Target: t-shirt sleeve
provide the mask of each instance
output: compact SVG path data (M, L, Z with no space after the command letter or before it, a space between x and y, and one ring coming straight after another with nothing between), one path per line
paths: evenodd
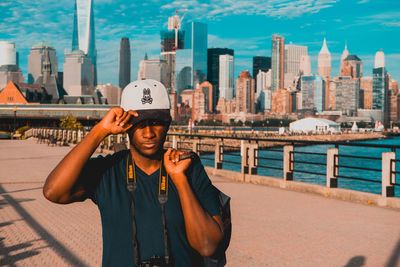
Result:
M200 203L204 210L212 216L220 215L220 204L218 196L218 190L214 187L205 170L203 166L199 157L196 157L193 161L187 173L190 182L195 195Z
M82 184L85 189L88 198L92 200L97 205L97 189L103 177L106 165L106 158L100 155L92 158L91 157L85 165L81 175L83 183Z

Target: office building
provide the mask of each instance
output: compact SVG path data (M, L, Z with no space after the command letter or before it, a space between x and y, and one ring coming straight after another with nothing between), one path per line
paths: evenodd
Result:
M33 83L37 83L38 78L43 75L44 68L44 64L45 58L50 66L50 72L57 80L58 74L58 64L56 52L54 48L47 45L43 43L39 43L41 44L36 45L31 48L30 53L28 57L28 83L32 84Z
M363 108L366 109L372 109L373 88L373 78L370 76L365 76L360 79L360 90L364 91L363 92Z
M261 56L254 56L252 61L253 65L253 73L252 71L253 76L251 77L255 78L261 69L262 72L266 72L271 69L271 57Z
M349 54L349 52L347 48L347 43L346 41L345 46L340 59L340 67L339 74L341 74L343 72L344 62L347 57ZM343 76L342 74L341 76Z
M272 61L271 65L272 69L271 87L272 91L274 91L281 88L284 88L284 46L285 48L284 41L284 37L276 34L275 33L272 37Z
M22 73L18 66L16 65L4 65L0 66L0 90L4 88L4 87L11 82L16 83L14 84L19 84L24 82L24 78Z
M64 65L63 86L69 96L73 96L92 95L94 91L94 67L90 59L84 52L79 50L75 50L70 53L66 53L64 59Z
M129 38L125 37L122 37L120 43L119 64L119 86L122 90L123 89L131 82L131 50L130 45Z
M228 55L232 57L232 64L233 64L234 50L227 48L209 48L207 51L207 79L213 86L215 94L213 97L214 99L214 103L217 103L219 99L223 93L221 93L220 84L220 74L221 76L220 68L221 64L220 63L220 55ZM226 71L230 71L229 65L223 73L224 76ZM234 76L228 78L232 78L232 83L234 83ZM232 98L233 96L233 86L232 87ZM223 65L226 66L226 61ZM229 87L228 85L224 90ZM233 65L232 66L232 72L233 70ZM214 109L215 111L215 106Z
M354 55L348 55L344 60L342 64L341 73L340 77L341 76L349 76L353 78L361 78L362 76L362 62L360 58L358 56Z
M234 87L234 59L233 55L225 54L227 55L220 55L219 58L219 97L214 99L216 99L223 98L229 100L233 99Z
M286 44L285 47L284 65L285 69L285 76L284 87L287 88L292 87L296 78L300 76L301 72L300 67L302 57L307 57L308 55L308 48L307 46L303 46L291 44Z
M314 111L320 113L325 110L325 81L321 76L317 76L313 75L314 76L302 76L301 79L301 110L309 110Z
M254 79L253 79L248 71L242 71L236 81L236 113L241 113L239 112L248 113L256 113L256 105L255 92L254 87L255 89Z
M96 88L102 95L103 97L107 99L107 104L112 105L118 105L119 107L121 100L121 95L122 89L109 83L105 84L97 85Z
M336 85L335 96L335 110L340 111L345 115L352 116L356 116L359 103L359 95L360 83L359 79L353 79L349 76L345 76L341 77L336 77L331 81Z
M167 77L167 73L166 71L168 67L166 61L161 59L145 59L140 61L137 77L138 80L143 79L153 79L158 81L164 84Z

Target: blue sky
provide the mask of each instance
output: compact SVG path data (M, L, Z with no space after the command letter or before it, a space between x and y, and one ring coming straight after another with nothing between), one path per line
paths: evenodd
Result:
M387 69L394 79L399 80L400 76L400 1L393 0L245 0L201 1L197 0L155 1L94 0L94 5L99 82L118 84L118 63L120 38L126 36L130 38L132 51L132 79L136 76L139 61L147 51L150 58L159 57L160 41L159 32L166 24L168 17L174 14L176 10L185 15L184 23L193 20L207 23L209 35L208 39L209 47L227 47L235 50L235 73L247 69L251 71L251 57L257 55L271 56L271 37L274 32L285 36L285 42L308 46L313 70L315 72L318 53L321 47L323 38L327 37L328 47L332 55L332 75L337 75L340 57L346 40L350 53L360 56L364 64L363 75L371 76L375 52L382 48L385 53ZM0 4L0 40L15 41L20 57L20 66L26 78L29 49L34 45L43 41L56 48L59 61L59 68L62 69L64 49L71 49L74 0L65 1L43 0L30 1L22 0L3 0Z

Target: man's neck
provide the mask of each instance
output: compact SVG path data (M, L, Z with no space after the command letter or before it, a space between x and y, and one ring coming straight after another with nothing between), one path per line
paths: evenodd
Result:
M161 158L161 152L156 155L153 157L148 157L139 153L134 147L130 147L130 152L135 163L137 167L138 167L147 174L151 174L155 171L160 168Z

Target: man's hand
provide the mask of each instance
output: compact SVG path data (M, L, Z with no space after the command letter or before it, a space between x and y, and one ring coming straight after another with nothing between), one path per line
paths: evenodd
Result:
M133 126L133 125L130 121L132 117L137 117L138 115L139 114L135 111L130 110L127 112L122 109L123 108L117 107L115 107L110 109L100 122L99 122L97 126L101 127L102 130L106 131L106 135L113 134L118 134L126 132L127 130Z
M164 155L164 164L166 171L169 175L176 186L178 186L182 181L186 180L185 170L186 171L187 170L191 163L191 159L190 158L183 160L179 160L179 155L185 154L186 152L175 150L169 148Z

